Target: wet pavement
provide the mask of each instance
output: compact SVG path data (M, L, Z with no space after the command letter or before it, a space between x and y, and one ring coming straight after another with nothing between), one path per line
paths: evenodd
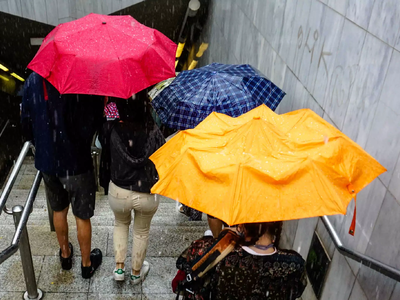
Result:
M108 205L107 198L102 192L97 193L95 215L92 219L93 232L92 247L99 247L103 253L103 263L90 280L84 279L80 276L80 253L76 235L76 227L74 218L70 210L69 217L70 240L75 248L73 267L69 272L61 269L58 256L58 245L55 233L50 231L44 188L42 183L37 195L32 213L28 222L28 231L38 287L46 293L44 299L136 299L160 300L165 299L175 299L170 283L176 272L175 262L177 257L193 240L202 236L207 227L205 216L201 222L189 222L188 218L176 211L176 202L170 199L162 197L159 208L153 219L151 228L149 245L146 259L150 264L151 269L147 278L141 285L132 286L127 277L124 283L116 283L113 278L114 261L112 240L113 236L113 224L114 216ZM0 266L0 299L21 299L23 293L26 289L19 254L19 251ZM26 158L7 203L9 208L17 204L24 205L36 171L31 158ZM6 248L10 243L15 230L12 217L3 213L0 217L0 251ZM130 266L132 237L130 236L128 256L126 264Z

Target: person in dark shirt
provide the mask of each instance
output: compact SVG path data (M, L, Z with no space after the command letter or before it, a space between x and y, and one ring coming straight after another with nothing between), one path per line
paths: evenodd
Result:
M150 189L157 181L158 175L154 165L149 158L155 151L165 143L164 137L152 118L140 92L134 99L117 99L116 103L119 112L120 120L108 122L104 125L99 137L102 147L101 174L102 184L106 189L109 185L108 194L109 204L115 215L114 238L115 269L112 271L115 281L123 281L125 277L125 262L127 251L129 229L132 219L132 211L134 214L132 262L130 276L133 285L141 283L149 271L149 263L145 259L148 243L151 220L157 210L159 202L155 195L150 194Z
M219 300L292 300L300 298L307 284L304 259L296 251L280 249L279 243L282 226L282 222L264 222L238 225L236 231L241 237L233 250L226 256L212 269L206 275L205 281L199 292L194 294L184 291L184 299L191 299L204 300L208 299ZM177 268L188 274L192 265L199 260L216 241L213 237L206 236L193 242L181 255L177 261ZM225 234L225 229L221 234Z
M102 261L102 252L98 249L91 250L91 225L90 218L94 215L96 187L91 156L91 144L95 131L101 128L104 104L101 98L97 96L81 95L62 95L48 82L36 73L32 73L28 78L25 84L21 110L21 124L25 137L35 145L35 166L42 174L45 185L46 195L50 205L54 212L53 217L55 229L60 246L59 254L62 268L68 271L72 266L73 245L69 243L67 215L70 203L76 220L78 235L78 239L82 256L82 277L90 278Z

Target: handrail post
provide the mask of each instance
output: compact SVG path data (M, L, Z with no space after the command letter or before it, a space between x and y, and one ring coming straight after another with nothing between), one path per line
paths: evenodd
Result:
M21 233L19 249L20 249L20 254L27 291L24 294L24 299L40 299L43 297L43 293L37 286L32 257L28 234L27 231L26 226L24 226ZM21 205L17 205L12 208L12 212L14 220L15 226L17 229L20 222L23 210L23 208Z

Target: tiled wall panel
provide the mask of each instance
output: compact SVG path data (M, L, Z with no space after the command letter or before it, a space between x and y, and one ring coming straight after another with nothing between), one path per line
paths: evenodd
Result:
M138 3L145 0L0 0L0 11L8 13L29 19L56 26L58 24L74 20L82 17L90 13L109 14Z
M302 108L309 108L349 136L383 164L389 170L360 192L357 198L357 212L356 235L351 237L348 232L353 215L354 201L350 204L346 215L338 215L328 217L345 245L354 250L371 256L399 268L398 224L400 220L400 141L400 52L400 2L392 0L214 0L212 7L212 20L209 31L210 52L203 64L212 62L235 63L250 63L287 93L277 110L279 114ZM362 300L395 300L400 290L394 281L348 258L343 257L335 248L323 224L315 218L285 223L282 240L284 246L291 246L306 258L313 231L318 232L329 254L333 259L321 299ZM314 299L312 289L308 288L302 299Z

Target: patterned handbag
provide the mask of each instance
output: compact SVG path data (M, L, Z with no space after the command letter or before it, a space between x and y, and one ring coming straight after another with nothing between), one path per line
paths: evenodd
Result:
M173 290L177 295L177 299L179 299L179 295L184 295L188 293L194 295L200 293L205 286L209 284L205 275L223 259L234 249L236 244L239 239L239 235L235 232L231 230L224 230L212 246L206 250L206 252L196 260L190 264L190 266L184 270L179 270L172 283Z

